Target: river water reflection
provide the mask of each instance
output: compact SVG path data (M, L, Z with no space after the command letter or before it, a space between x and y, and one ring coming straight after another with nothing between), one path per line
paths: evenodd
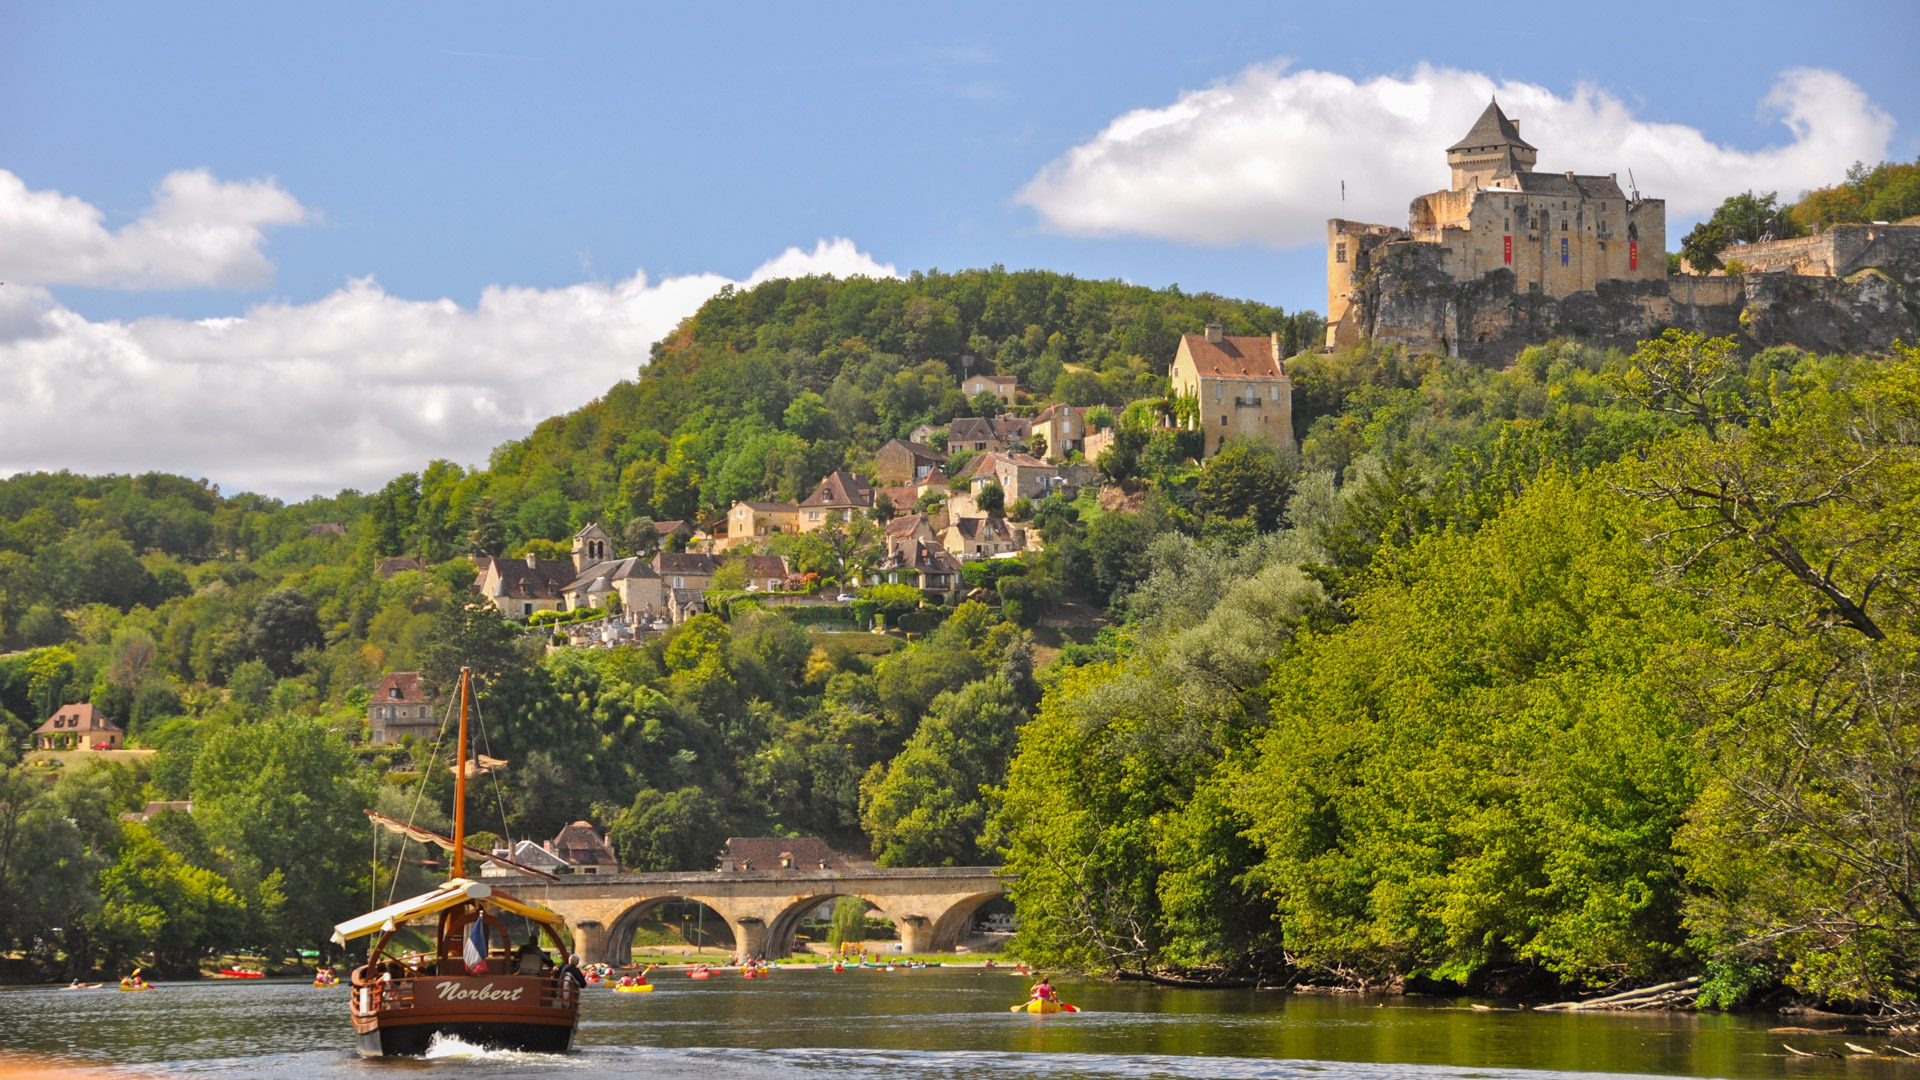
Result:
M1099 982L1062 983L1062 996L1089 1011L1045 1018L1006 1010L1024 995L1024 979L972 968L905 972L784 970L764 981L722 976L703 982L661 972L657 992L641 996L589 990L575 1054L562 1058L472 1052L456 1045L427 1062L363 1062L354 1055L343 990L319 990L303 982L169 984L146 994L35 989L0 992L0 1048L74 1058L145 1074L282 1078L326 1076L653 1077L859 1080L913 1076L960 1079L1281 1077L1305 1080L1438 1080L1615 1074L1920 1080L1920 1062L1792 1058L1780 1047L1784 1038L1805 1051L1841 1050L1842 1035L1771 1035L1778 1018L1679 1014L1576 1015L1473 1011L1466 1002L1287 995L1273 992L1184 990Z

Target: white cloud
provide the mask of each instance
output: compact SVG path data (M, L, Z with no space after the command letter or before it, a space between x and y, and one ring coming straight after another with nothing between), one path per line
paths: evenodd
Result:
M0 169L0 281L34 285L76 285L125 288L259 287L271 283L275 268L262 252L266 227L301 224L313 215L273 181L221 182L204 169L171 172L162 180L151 204L136 220L113 232L103 226L103 212L85 201L53 191L33 191L14 173Z
M1131 233L1202 245L1254 243L1282 247L1321 242L1330 216L1402 224L1412 197L1447 185L1444 149L1466 132L1493 93L1540 152L1539 170L1618 174L1624 181L1630 168L1643 194L1668 200L1670 226L1701 217L1729 195L1751 188L1795 197L1806 189L1836 182L1855 160L1877 161L1886 155L1895 122L1852 82L1830 71L1801 69L1785 72L1760 104L1764 114L1780 117L1792 141L1755 152L1715 144L1693 127L1637 120L1629 106L1597 87L1583 84L1567 99L1535 84L1497 81L1479 73L1421 66L1407 79L1382 77L1363 82L1324 72L1260 64L1208 89L1185 93L1172 105L1122 114L1096 137L1048 165L1018 195L1052 231L1086 235Z
M360 279L313 303L257 305L243 316L191 322L168 318L97 322L85 319L38 286L0 288L0 370L8 373L9 393L0 398L0 474L64 468L86 473L164 471L207 477L230 491L249 489L292 499L352 486L366 490L436 458L483 464L492 446L523 435L542 418L581 406L645 364L649 348L723 286L805 274L898 276L894 270L839 239L819 242L811 252L791 247L739 283L712 273L649 281L643 273L613 284L588 283L553 289L491 287L471 310L447 300L417 301L390 296L371 279Z

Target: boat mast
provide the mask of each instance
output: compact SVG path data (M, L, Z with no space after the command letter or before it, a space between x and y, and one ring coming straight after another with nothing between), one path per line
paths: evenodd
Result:
M456 771L456 783L453 840L453 878L464 878L465 819L466 801L466 776L468 752L468 709L470 689L470 669L464 666L461 670L460 695L460 720L458 738L458 761Z

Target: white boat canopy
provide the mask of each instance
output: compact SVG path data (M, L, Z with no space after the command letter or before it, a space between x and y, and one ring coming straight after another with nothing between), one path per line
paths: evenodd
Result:
M470 902L501 909L542 924L557 935L565 929L565 919L552 911L526 903L485 883L456 877L444 883L434 891L393 904L337 925L331 939L334 943L343 945L349 940L379 931L390 931L411 920Z

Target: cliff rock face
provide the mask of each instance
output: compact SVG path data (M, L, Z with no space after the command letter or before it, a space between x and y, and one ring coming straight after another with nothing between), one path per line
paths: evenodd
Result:
M1816 351L1869 351L1883 349L1894 340L1920 341L1920 243L1888 245L1875 266L1842 278L1763 273L1718 278L1672 277L1663 280L1602 282L1595 291L1576 293L1558 300L1518 287L1513 274L1503 269L1466 283L1455 282L1442 264L1443 250L1438 245L1406 244L1375 252L1356 294L1364 330L1375 342L1493 362L1509 360L1526 346L1564 335L1627 349L1669 327L1737 337L1754 349L1786 344Z

